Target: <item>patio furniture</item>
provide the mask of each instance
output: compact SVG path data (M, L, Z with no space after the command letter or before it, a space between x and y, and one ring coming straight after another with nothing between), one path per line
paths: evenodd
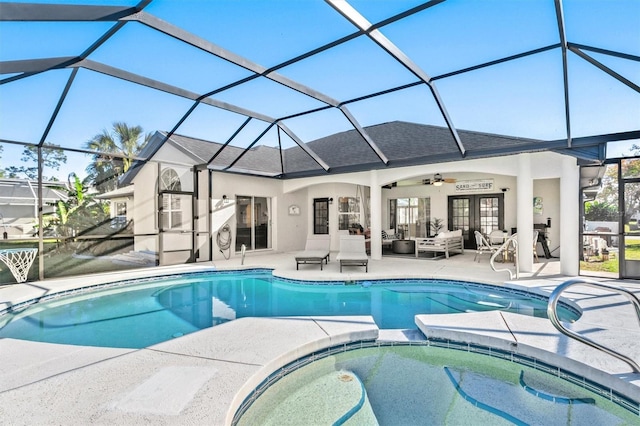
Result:
M474 231L474 234L476 242L476 253L473 261L479 261L480 256L484 253L491 255L496 252L498 248L491 245L489 243L483 235L478 231Z
M427 238L417 238L416 240L415 253L417 258L420 252L437 252L444 253L445 257L449 258L452 251L460 251L460 253L464 253L464 248L462 232L461 230L442 232L435 237Z
M399 239L400 239L399 235L397 234L395 229L391 228L392 229L388 229L382 230L382 247L387 247L392 248L393 241Z
M501 245L505 242L508 237L508 233L502 230L494 230L489 233L488 238L488 242L492 245Z
M323 270L323 261L326 265L330 258L330 235L326 234L321 235L309 235L307 238L304 251L295 255L296 265L296 269L299 270L299 264L320 264L320 269Z
M365 266L365 272L368 272L368 257L366 252L364 235L349 235L347 236L341 236L340 241L340 251L336 258L340 263L340 272L342 272L343 266Z
M37 248L24 248L22 249L4 249L0 250L0 260L6 264L12 273L17 282L20 283L27 281L28 272L37 254L38 250Z

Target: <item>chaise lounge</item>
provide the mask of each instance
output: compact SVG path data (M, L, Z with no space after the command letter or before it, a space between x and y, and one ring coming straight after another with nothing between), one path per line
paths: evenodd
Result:
M448 259L452 251L459 251L460 253L464 253L464 248L462 230L458 230L454 231L442 232L435 237L429 238L416 238L415 256L418 257L420 252L427 252L444 253L444 256Z
M340 263L340 272L342 272L343 266L365 266L365 272L368 272L368 257L366 253L365 240L363 235L344 235L340 237L340 251L336 258Z
M295 255L296 265L296 269L299 270L299 264L320 264L321 271L323 268L323 261L326 265L330 258L330 235L309 235L307 238L304 251L300 252Z

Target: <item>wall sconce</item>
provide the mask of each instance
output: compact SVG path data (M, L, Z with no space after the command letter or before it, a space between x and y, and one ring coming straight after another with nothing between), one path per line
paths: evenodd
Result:
M226 195L222 195L222 204L225 205L228 203L228 199Z
M333 204L333 198L329 198L328 202L329 200L329 204Z

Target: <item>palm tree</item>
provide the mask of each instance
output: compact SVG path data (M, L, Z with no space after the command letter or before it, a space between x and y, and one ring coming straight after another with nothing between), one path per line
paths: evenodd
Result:
M89 181L102 193L117 188L117 178L127 171L133 163L133 156L139 153L150 138L150 134L144 135L142 127L138 126L129 127L125 122L115 122L111 131L106 129L86 142L85 148L102 153L93 155L93 161L86 169ZM125 157L107 155L110 153L119 154Z

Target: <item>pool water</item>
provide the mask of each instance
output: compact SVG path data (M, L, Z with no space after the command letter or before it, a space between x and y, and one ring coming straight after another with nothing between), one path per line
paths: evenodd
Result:
M269 270L247 272L198 274L158 279L39 302L21 311L0 317L0 337L68 344L130 348L141 348L243 317L371 315L381 329L415 329L414 316L418 314L437 314L484 311L497 309L545 318L547 302L543 298L512 290L491 286L456 281L418 280L368 281L358 283L305 284L273 277ZM562 320L575 320L579 316L571 310L560 308L559 313Z
M527 424L552 425L608 425L637 424L637 415L587 389L536 369L517 363L480 354L431 346L394 346L351 350L323 358L288 374L267 388L236 421L238 425L254 425L303 424L307 425L346 424L413 425L468 424L478 425Z

